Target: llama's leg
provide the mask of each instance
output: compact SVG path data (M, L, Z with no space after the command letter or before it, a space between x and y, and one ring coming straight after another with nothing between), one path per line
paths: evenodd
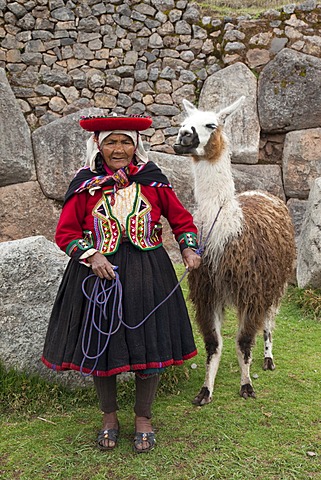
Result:
M215 379L218 369L222 351L222 345L223 345L221 333L221 327L223 319L223 310L219 309L212 313L212 315L207 314L207 318L197 319L203 335L207 355L206 364L206 374L204 383L198 395L194 398L193 403L197 405L202 406L211 402Z
M264 328L264 334L263 332L264 340L264 357L263 370L275 370L275 365L273 359L272 346L273 348L273 339L272 335L274 327L274 320L276 315L278 311L278 306L272 306L268 311L265 317Z
M251 379L250 374L250 368L252 361L252 348L255 342L255 332L253 335L253 331L247 331L245 325L241 325L237 335L236 346L238 360L241 372L241 384L240 395L244 398L252 397L255 398L255 393L253 388Z

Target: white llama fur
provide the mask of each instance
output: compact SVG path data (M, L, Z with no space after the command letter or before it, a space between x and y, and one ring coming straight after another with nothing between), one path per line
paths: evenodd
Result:
M220 208L222 209L208 241L206 255L211 256L216 263L230 238L241 233L243 222L243 213L235 194L235 188L232 176L230 153L228 146L228 139L222 130L221 134L225 143L219 162L214 164L210 163L206 160L204 148L208 142L212 133L234 110L230 108L224 109L218 116L213 112L207 112L199 111L184 99L183 103L188 114L193 115L185 120L180 130L179 136L183 132L189 131L197 125L197 131L200 143L195 152L200 159L192 165L195 180L195 194L196 206L195 219L203 232L208 232ZM243 102L244 96L235 105L236 110ZM213 130L204 126L208 124L213 125Z

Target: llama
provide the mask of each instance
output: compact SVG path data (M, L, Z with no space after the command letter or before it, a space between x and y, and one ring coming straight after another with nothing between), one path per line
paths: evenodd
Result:
M195 194L196 206L195 219L201 228L203 238L207 239L201 267L189 273L190 297L195 307L196 319L204 339L207 356L205 382L193 402L200 406L210 403L223 346L221 327L224 317L224 308L229 305L236 307L239 322L236 342L237 355L241 373L241 383L240 394L243 398L255 397L250 374L252 351L257 333L263 330L264 344L264 370L271 370L275 368L272 351L272 333L274 326L274 321L280 302L293 271L295 259L295 250L294 230L286 205L277 197L261 191L250 191L236 195L232 174L228 141L223 130L224 122L243 104L244 96L218 113L199 110L186 100L182 101L188 116L180 128L174 149L177 154L192 155L195 180Z

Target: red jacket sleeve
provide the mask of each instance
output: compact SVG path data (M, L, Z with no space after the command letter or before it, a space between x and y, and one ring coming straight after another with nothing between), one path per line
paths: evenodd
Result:
M93 246L91 242L83 238L83 226L86 210L86 205L87 193L83 191L82 193L76 194L71 197L64 206L59 219L56 231L55 240L60 249L67 253L68 255L77 260L87 251L93 248Z
M180 246L181 251L188 247L195 249L198 247L197 240L197 228L194 223L192 215L188 212L179 200L172 188L158 188L158 193L162 206L162 215L166 217L172 229L174 235Z

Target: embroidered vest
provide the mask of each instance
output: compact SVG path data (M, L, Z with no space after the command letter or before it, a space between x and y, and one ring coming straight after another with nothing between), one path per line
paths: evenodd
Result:
M116 252L123 236L127 237L135 246L142 250L147 250L154 249L162 245L161 236L162 226L159 222L151 230L151 205L147 198L142 194L140 184L134 184L128 187L117 191L116 196L116 201L114 201L114 191L113 187L108 187L104 189L102 196L93 209L92 214L94 218L95 238L95 248L102 253L108 255ZM89 232L84 232L84 237L88 236Z

